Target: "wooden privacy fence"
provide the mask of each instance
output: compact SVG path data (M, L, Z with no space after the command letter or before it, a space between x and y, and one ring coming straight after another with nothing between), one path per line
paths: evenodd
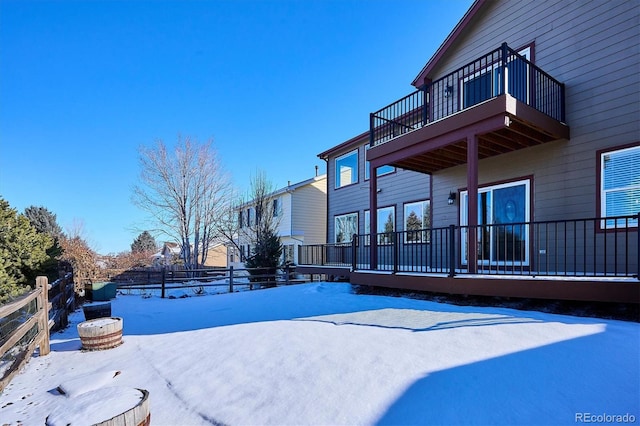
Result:
M75 309L75 296L73 284L73 277L70 273L49 286L47 277L37 277L35 289L18 299L0 307L0 393L30 358L36 347L39 347L39 352L42 357L50 352L50 331L64 327L68 324L68 313Z

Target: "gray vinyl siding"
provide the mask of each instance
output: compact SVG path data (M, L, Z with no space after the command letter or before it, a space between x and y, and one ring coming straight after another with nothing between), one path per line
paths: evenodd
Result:
M634 1L503 0L488 1L429 77L434 80L497 48L504 42L516 49L533 44L534 63L566 86L566 120L571 132L570 140L561 140L479 161L479 184L484 185L527 177L531 178L531 220L546 220L595 217L600 213L597 199L599 188L597 150L640 142L640 6ZM378 178L378 207L394 205L396 209L396 229L402 230L403 203L431 198L433 213L433 226L440 227L459 223L459 198L453 206L447 204L449 191L457 192L467 186L466 165L443 170L433 175L433 195L429 196L429 176L402 170ZM364 181L364 138L359 148L358 183L335 190L335 158L354 149L347 148L332 155L327 164L328 184L328 242L334 242L334 216L357 211L360 233L364 233L364 211L369 209L369 181Z
M358 179L357 183L339 188L335 188L335 159L340 156L351 151L355 148L350 148L329 157L327 164L327 181L328 201L327 224L328 236L327 243L335 243L335 216L355 212L359 212L358 219L359 232L362 232L363 223L364 217L362 211L367 208L369 202L368 181L364 181L364 141L362 145L358 147Z
M365 146L368 141L358 147L358 183L340 188L335 189L335 159L340 156L355 149L351 148L335 154L330 157L327 166L329 202L327 219L328 233L328 243L335 243L335 216L357 212L359 233L364 235L364 211L369 209L369 179L365 180L365 169L366 165L365 152ZM400 169L396 169L395 172L379 176L377 180L378 194L378 206L382 207L395 206L396 229L401 231L403 224L403 204L408 201L424 200L429 199L430 185L428 175Z
M640 142L640 5L634 1L535 1L507 0L487 3L430 78L435 79L498 47L504 41L516 49L534 42L534 60L537 66L566 85L566 120L571 132L570 140L558 141L479 161L479 185L532 176L532 220L545 220L594 217L600 213L597 199L599 188L597 150ZM453 207L446 204L448 193L466 187L466 165L434 173L433 215L435 227L459 222L459 199Z

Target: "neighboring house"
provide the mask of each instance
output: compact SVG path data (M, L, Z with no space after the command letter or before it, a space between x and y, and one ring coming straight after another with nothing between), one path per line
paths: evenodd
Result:
M182 256L182 247L179 243L173 242L165 242L161 250L152 256L152 264L155 266L165 266L183 263ZM207 259L202 266L209 267L226 267L227 255L227 247L221 243L215 243L208 249ZM200 255L198 260L201 261Z
M181 261L181 248L180 244L173 242L165 242L160 252L154 254L152 258L152 264L155 266L163 266L172 265L177 262Z
M477 0L412 82L416 91L370 115L371 130L319 154L327 163L328 185L328 243L321 257L303 247L303 262L309 271L336 273L333 268L342 268L354 283L454 293L640 302L638 278L638 215L640 204L640 9L636 1L576 1Z
M225 268L227 265L227 246L222 243L215 243L209 247L206 260L202 266L211 267Z
M281 188L268 196L272 211L278 224L277 233L283 246L283 255L282 262L298 263L298 248L302 245L320 245L326 243L327 191L327 175L320 175L304 181ZM251 255L252 249L251 244L247 238L242 236L242 230L255 219L255 210L250 200L236 210L240 219L241 230L237 243L241 247L240 251L228 246L227 256L229 266L242 267L247 257Z

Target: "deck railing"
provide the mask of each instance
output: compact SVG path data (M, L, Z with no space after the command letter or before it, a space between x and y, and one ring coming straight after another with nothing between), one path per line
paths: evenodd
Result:
M327 244L305 245L299 247L299 264L310 265L352 267L353 259L352 243L336 243L334 244Z
M500 47L417 90L370 115L370 146L382 144L396 137L472 107L479 103L507 93L543 113L561 122L565 122L564 93L564 85L532 63L525 57L504 44Z
M467 226L454 226L368 235L356 235L349 246L341 245L343 253L351 253L340 266L350 267L354 270L373 270L397 273L432 273L453 276L463 274L575 277L625 277L638 279L640 260L640 242L638 236L638 214L608 218L596 218ZM371 256L371 238L376 238L376 267L372 267ZM468 260L468 245L470 240L475 240L476 248L475 258ZM325 265L320 263L314 263L312 257L301 258L300 264ZM321 252L323 247L336 245L315 245L313 250Z

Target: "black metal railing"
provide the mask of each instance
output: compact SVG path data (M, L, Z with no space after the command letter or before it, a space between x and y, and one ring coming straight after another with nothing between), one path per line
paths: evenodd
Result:
M520 101L561 122L565 122L564 85L532 63L526 58L503 43L501 47L426 85L397 101L375 112L370 114L370 144L374 146L384 143L396 137L457 113L489 99L508 93Z
M298 263L302 265L337 266L342 266L351 267L353 262L353 257L352 242L347 243L321 244L299 246L299 250Z
M355 270L372 270L392 272L433 273L451 276L463 274L542 276L573 277L638 277L640 261L640 242L638 236L638 214L606 218L596 218L466 226L456 226L354 236L353 243L340 247L344 250L341 266L349 266ZM318 245L309 250L319 251L322 246L334 251L334 245ZM376 252L371 252L371 238L376 238ZM299 263L322 265L331 263L303 263L309 256ZM476 250L469 250L469 243L475 243Z

